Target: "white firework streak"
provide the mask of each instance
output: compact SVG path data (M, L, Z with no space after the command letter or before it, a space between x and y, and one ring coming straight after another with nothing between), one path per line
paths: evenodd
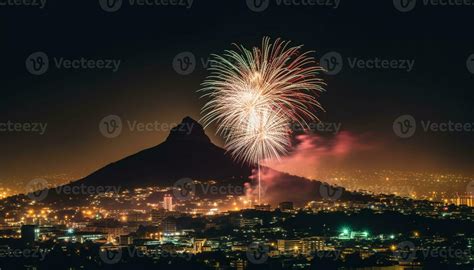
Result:
M257 164L263 156L268 159L279 159L279 155L286 154L290 144L288 136L289 131L288 126L288 120L282 114L268 110L254 114L245 122L243 122L226 134L226 148L236 160L240 160L245 163Z

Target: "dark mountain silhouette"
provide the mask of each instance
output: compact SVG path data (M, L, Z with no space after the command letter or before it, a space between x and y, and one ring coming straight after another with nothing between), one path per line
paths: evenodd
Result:
M212 143L201 125L190 117L185 117L179 125L172 129L166 141L154 147L144 150L108 165L86 177L63 186L62 188L100 186L105 187L109 186L120 187L121 190L131 188L155 186L169 187L174 185L179 180L183 178L189 178L202 181L215 180L219 186L228 184L246 186L250 192L255 192L255 175L255 171L249 166L236 163L226 151ZM339 187L335 188L320 182L275 171L269 168L262 167L262 175L272 175L263 179L265 200L275 205L282 201L292 201L300 205L312 200L328 199L335 200L366 200L370 197L361 194L348 192ZM70 194L66 195L51 188L47 197L41 202L48 203L79 203L83 196Z
M158 186L171 186L178 180L186 177L203 180L246 178L250 175L251 171L249 167L235 163L225 150L214 145L206 135L201 125L190 117L185 117L178 126L172 129L166 141L156 146L139 152L116 162L112 163L77 182L77 184L94 185L119 185L123 187L140 187L153 185Z

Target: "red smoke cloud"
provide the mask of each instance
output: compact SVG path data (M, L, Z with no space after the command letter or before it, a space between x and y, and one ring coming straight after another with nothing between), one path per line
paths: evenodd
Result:
M266 199L268 191L274 181L274 180L282 178L282 173L271 169L266 168L262 166L260 170L261 188L261 197ZM249 177L255 185L251 185L250 183L246 183L245 190L246 188L246 195L249 200L254 200L254 201L258 199L258 170L254 169L251 176Z
M319 182L315 181L308 181L308 179L317 179L318 172L330 165L334 168L347 160L350 155L362 151L372 148L372 145L364 142L369 140L366 135L360 136L355 135L349 132L341 132L333 138L326 138L312 134L300 135L296 137L296 141L292 150L289 155L283 157L279 160L263 161L260 172L262 189L261 194L263 203L268 203L275 205L282 201L292 201L300 205L308 201L313 200L318 197L319 187ZM253 183L247 183L245 187L247 199L256 202L258 195L258 171L254 170L251 178Z
M291 201L299 206L303 206L304 203L309 201L314 200L318 197L318 190L319 184L315 181L310 181L300 177L294 176L276 171L270 168L264 167L262 166L260 171L261 177L261 193L262 203L268 203L274 206L283 201ZM258 171L254 169L252 177L252 184L246 182L246 194L247 200L252 201L256 203L258 199Z
M293 149L289 155L283 157L279 160L268 160L263 162L263 165L279 171L295 175L314 179L319 169L324 165L325 168L328 164L332 167L337 164L342 162L350 155L360 151L372 148L370 144L363 142L366 136L358 136L346 131L338 133L334 138L326 138L313 134L298 135Z

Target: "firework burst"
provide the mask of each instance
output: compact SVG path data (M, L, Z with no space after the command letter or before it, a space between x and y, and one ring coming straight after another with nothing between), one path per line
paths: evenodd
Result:
M323 90L324 82L316 76L323 70L307 52L301 53L301 46L290 47L290 42L278 39L272 44L269 37L264 37L261 48L247 49L240 45L236 45L237 50L228 50L222 55L212 55L212 67L209 69L211 73L203 83L203 87L200 91L204 92L203 97L211 99L202 109L202 120L206 127L212 123L217 123L217 132L224 137L227 149L232 153L235 159L246 163L257 164L260 160L278 158L282 154L286 153L289 145L288 130L290 123L294 122L304 127L308 127L307 120L319 121L314 112L315 107L322 109L317 99L317 94Z
M263 156L267 159L279 159L280 154L285 154L290 145L288 137L288 120L279 112L275 112L268 110L251 114L246 121L229 131L228 135L230 139L226 140L226 148L236 160L240 160L245 163L253 164L257 164Z

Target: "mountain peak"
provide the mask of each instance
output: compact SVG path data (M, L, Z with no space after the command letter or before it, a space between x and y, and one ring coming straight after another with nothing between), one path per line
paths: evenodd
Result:
M182 123L191 123L201 125L198 122L189 116L187 116L183 118L181 122Z
M209 138L205 133L202 125L192 118L187 115L181 122L181 123L172 129L167 139L166 140L167 142L172 141L196 141L209 143L211 142Z

